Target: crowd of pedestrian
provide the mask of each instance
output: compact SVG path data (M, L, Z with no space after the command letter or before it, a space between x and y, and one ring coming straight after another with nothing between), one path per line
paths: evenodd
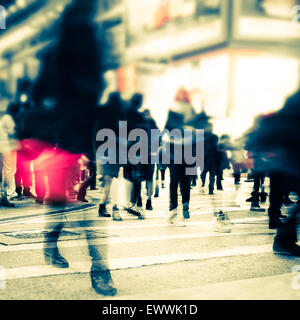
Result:
M274 242L274 252L300 256L296 232L296 215L299 211L299 203L295 204L289 218L281 214L282 205L294 205L289 196L292 191L299 195L300 162L298 145L300 113L300 92L289 98L280 112L259 117L251 129L242 137L233 141L230 136L225 133L219 137L215 134L210 119L204 112L196 113L186 89L180 87L169 110L166 123L155 144L144 144L141 138L135 142L120 135L120 123L126 122L127 130L132 133L139 129L149 135L158 128L150 109L143 109L143 95L137 92L128 100L124 100L119 92L112 93L104 105L98 104L105 88L103 63L99 49L93 17L96 2L75 0L65 11L60 22L58 41L44 55L39 75L33 86L26 104L19 101L10 104L0 120L0 206L14 208L16 201L27 197L34 198L36 202L63 211L67 203L74 201L87 202L87 189L97 190L98 169L101 177L101 198L98 211L99 217L108 219L112 216L107 209L108 202L113 202L112 220L122 221L119 197L112 197L114 181L125 181L129 187L124 188L124 196L128 196L128 205L122 204L124 210L140 219L146 219L145 210L154 210L152 197L158 197L160 188L165 188L165 171L169 172L169 223L174 224L182 207L181 218L184 224L190 217L191 188L199 181L203 188L206 183L206 176L209 175L208 194L213 195L216 189L222 191L223 171L232 169L234 183L237 188L241 183L241 174L248 172L253 182L253 191L250 198L245 200L251 203L250 210L255 212L264 211L259 204L266 202L265 179L270 178L269 210L269 227L278 229ZM114 286L109 269L105 262L106 248L95 245L90 229L92 223L84 218L79 224L84 228L92 264L90 275L92 286L97 292L106 295L115 295L117 291ZM47 220L44 251L45 262L61 268L68 268L68 261L60 254L57 243L64 224L63 215L55 221ZM196 150L199 143L203 145L204 164L195 169L182 152L186 150ZM109 147L104 154L98 152L108 142L96 138L100 129L109 129L115 136L114 153ZM229 216L221 211L215 211L214 216L219 231L230 232ZM137 162L124 162L121 150L136 150ZM144 183L146 187L146 205L143 204L142 188ZM196 130L202 130L203 135L199 138ZM180 190L182 206L179 202L178 190ZM147 151L144 158L142 149ZM178 135L171 134L175 129ZM184 135L186 131L190 132L189 136Z

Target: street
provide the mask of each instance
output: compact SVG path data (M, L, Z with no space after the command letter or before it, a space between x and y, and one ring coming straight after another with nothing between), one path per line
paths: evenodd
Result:
M70 264L69 269L60 269L45 264L43 257L43 242L44 214L46 206L36 204L33 199L17 203L15 209L0 209L0 264L3 268L5 275L0 292L0 299L11 300L26 299L83 300L90 299L155 300L250 299L300 299L300 291L297 283L298 275L292 271L300 271L300 258L276 256L272 251L273 238L276 231L268 228L268 213L250 212L250 203L244 202L250 195L253 184L243 180L238 188L234 187L233 178L227 175L224 182L224 191L215 191L215 195L208 195L207 189L201 190L198 186L192 189L190 212L191 218L186 225L168 225L168 182L165 189L160 189L160 198L153 198L153 211L146 211L146 220L141 220L121 210L122 221L114 221L110 218L99 218L97 212L101 190L88 191L89 204L78 203L70 205L69 211L65 213L65 228L59 242L60 251ZM95 293L91 287L89 272L91 265L84 234L80 228L73 228L73 223L84 214L89 214L94 221L93 231L98 244L108 244L108 262L118 294L114 297L104 297ZM232 223L230 233L215 232L213 221L213 210L222 210L227 213ZM142 205L145 207L145 193ZM267 209L268 202L262 205ZM55 220L55 212L51 219Z

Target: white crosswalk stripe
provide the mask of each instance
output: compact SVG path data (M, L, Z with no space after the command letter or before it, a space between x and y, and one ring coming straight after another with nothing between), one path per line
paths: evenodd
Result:
M242 247L238 247L226 250L222 250L214 252L204 253L191 253L171 255L149 256L120 259L113 259L109 260L109 266L111 270L116 270L130 268L136 268L144 266L172 263L180 261L187 261L207 259L222 257L246 255L271 252L271 245L262 245L264 246ZM50 266L36 266L12 268L6 270L6 275L8 280L23 278L43 277L44 276L68 274L75 273L86 273L90 271L91 263L85 262L72 263L68 269L60 269Z

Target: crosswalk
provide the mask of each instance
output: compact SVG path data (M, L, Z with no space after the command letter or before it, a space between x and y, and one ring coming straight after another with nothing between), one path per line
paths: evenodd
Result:
M65 230L70 232L69 236L61 237L59 244L60 251L70 264L69 269L60 269L44 264L42 251L43 247L43 233L45 222L45 215L30 216L26 219L11 220L0 224L0 264L5 268L6 290L0 290L0 299L104 299L94 293L87 278L91 265L87 250L87 243L84 237L84 229L77 222L85 218L93 223L88 227L95 233L93 243L107 248L107 254L104 258L110 269L119 294L113 299L145 299L149 298L166 299L240 299L239 290L249 290L244 296L255 300L254 284L260 283L264 289L265 299L277 298L274 292L277 282L278 288L290 287L293 267L300 264L300 260L296 258L286 259L273 255L272 246L275 231L268 228L267 213L254 213L249 211L249 205L245 201L251 192L252 184L244 183L237 189L232 184L231 178L225 180L223 193L219 191L213 196L209 196L205 190L193 189L190 206L191 218L183 227L168 224L168 189L162 189L160 197L153 200L154 211L146 211L146 220L140 220L121 209L122 221L113 221L109 218L99 218L96 213L100 195L98 191L89 192L90 206L80 210L71 211L65 214ZM232 228L230 233L215 232L213 224L213 213L217 210L221 210L229 215ZM282 298L289 297L300 299L300 291L292 289L282 293ZM54 214L50 219L53 223L58 216ZM14 242L5 240L14 236ZM27 234L35 234L32 238Z

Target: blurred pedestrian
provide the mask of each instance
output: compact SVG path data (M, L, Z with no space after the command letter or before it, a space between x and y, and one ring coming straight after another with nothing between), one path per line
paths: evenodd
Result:
M1 117L0 122L0 197L1 195L0 205L7 207L14 207L16 206L8 201L8 195L13 195L14 189L14 175L16 171L16 150L18 150L19 146L17 138L15 117L16 117L18 110L18 105L13 103L8 106L5 114Z
M153 210L152 204L153 186L153 177L155 168L155 164L151 162L151 156L158 155L159 150L157 147L157 150L152 150L152 147L150 141L151 141L152 131L150 130L157 130L158 128L154 119L152 118L151 113L149 109L145 109L143 113L144 113L145 121L145 126L144 128L147 133L148 139L148 159L146 179L146 187L147 195L146 210Z
M58 240L64 226L64 214L65 206L69 202L68 194L70 183L78 170L80 160L82 156L93 152L94 140L94 129L95 110L101 97L105 87L103 75L105 66L102 56L103 51L99 52L99 45L96 27L93 21L97 6L97 1L74 0L65 10L58 26L58 39L54 46L49 49L43 58L41 70L35 85L35 102L37 109L33 111L27 119L27 124L36 122L36 126L27 126L27 135L26 140L41 146L45 145L37 156L39 166L46 174L48 187L46 203L57 212L61 212L54 221L49 212L47 218L44 251L45 262L64 269L69 266L68 262L60 253L58 247ZM92 286L96 292L105 295L115 295L117 291L113 284L110 271L106 263L106 247L95 243L91 229L93 221L84 215L82 220L76 222L84 230L92 263L90 274ZM38 110L42 101L49 97L54 101L51 110Z
M267 169L271 177L271 183L270 202L274 200L273 207L269 207L269 228L277 228L277 233L274 240L273 247L274 253L286 255L300 256L300 248L297 244L296 218L300 211L299 201L290 211L288 217L285 222L280 219L280 207L282 203L282 189L283 181L282 177L287 176L292 177L296 182L295 187L298 198L300 194L300 155L299 151L300 105L300 90L287 99L283 108L275 113L263 116L255 125L254 129L248 137L247 141L248 149L266 155L267 163Z
M16 192L19 199L21 199L24 197L35 198L31 190L33 183L32 163L30 159L28 159L22 149L21 147L17 152L16 157L17 157L17 161L15 177ZM15 105L19 108L18 109L15 119L16 125L16 130L18 139L22 140L23 121L27 114L30 110L32 106L29 100L25 103L19 102Z
M209 173L209 194L213 196L214 192L215 177L217 173L218 167L218 136L213 133L212 130L212 126L210 123L206 123L208 124L204 127L204 168L201 174L202 186L203 187L205 186L206 178L207 173Z
M251 169L252 173L253 180L253 190L251 193L251 197L246 200L246 201L251 203L250 211L259 212L263 212L266 210L260 207L260 202L265 204L267 197L267 193L265 192L264 185L266 173L262 168L266 167L263 162L265 160L262 155L257 154L252 152L248 152L247 158L245 162L247 169Z
M216 176L217 180L216 182L217 186L217 190L223 190L222 182L223 180L223 171L226 169L230 170L230 164L227 153L228 149L226 145L229 139L229 135L222 135L220 138L217 149L217 167Z
M233 147L231 151L231 155L230 159L232 166L233 170L234 182L235 185L239 185L241 176L242 173L245 168L245 155L240 139L236 139L233 144Z
M130 158L128 162L124 167L124 178L132 182L133 186L131 197L131 207L129 207L127 211L132 214L136 215L140 219L145 219L145 213L142 207L142 202L141 191L142 183L153 176L152 166L142 163L141 158L136 165L130 162ZM143 104L143 95L139 93L135 93L130 100L128 109L126 113L126 117L128 129L128 132L132 132L133 130L138 129L147 130L148 126L148 121L140 110ZM128 145L128 151L133 144L135 143L129 142ZM137 157L141 157L140 151L138 152Z
M103 182L102 189L103 187L102 199L101 197L98 213L100 217L112 217L107 211L106 207L109 202L109 196L110 196L113 179L118 179L119 173L121 167L119 163L119 152L118 154L119 146L119 121L124 120L124 103L119 92L114 92L109 95L108 101L104 107L98 108L97 117L98 129L104 128L112 130L114 132L116 139L116 145L115 147L116 155L115 163L109 162L114 159L107 158L110 156L106 154L105 159L96 158L100 163L100 172L102 176ZM112 219L116 221L122 221L122 218L119 212L118 204L114 202L113 207ZM105 160L105 163L102 161Z
M192 147L196 140L192 139L184 139L184 129L188 126L193 132L193 127L188 123L192 123L193 119L195 118L196 114L191 102L188 92L184 88L180 88L176 94L174 104L169 111L165 128L169 133L174 129L182 135L177 137L167 134L163 135L163 144L169 144L170 148L166 148L166 150L170 150L169 159L170 185L169 223L173 224L174 223L178 213L178 187L179 185L182 199L182 203L183 209L182 214L183 214L181 223L184 225L186 220L190 219L189 205L190 201L191 177L185 170L191 166L185 162L185 158L182 153L182 159L181 163L178 163L176 157L176 151L178 148L183 151L187 145L191 145Z

